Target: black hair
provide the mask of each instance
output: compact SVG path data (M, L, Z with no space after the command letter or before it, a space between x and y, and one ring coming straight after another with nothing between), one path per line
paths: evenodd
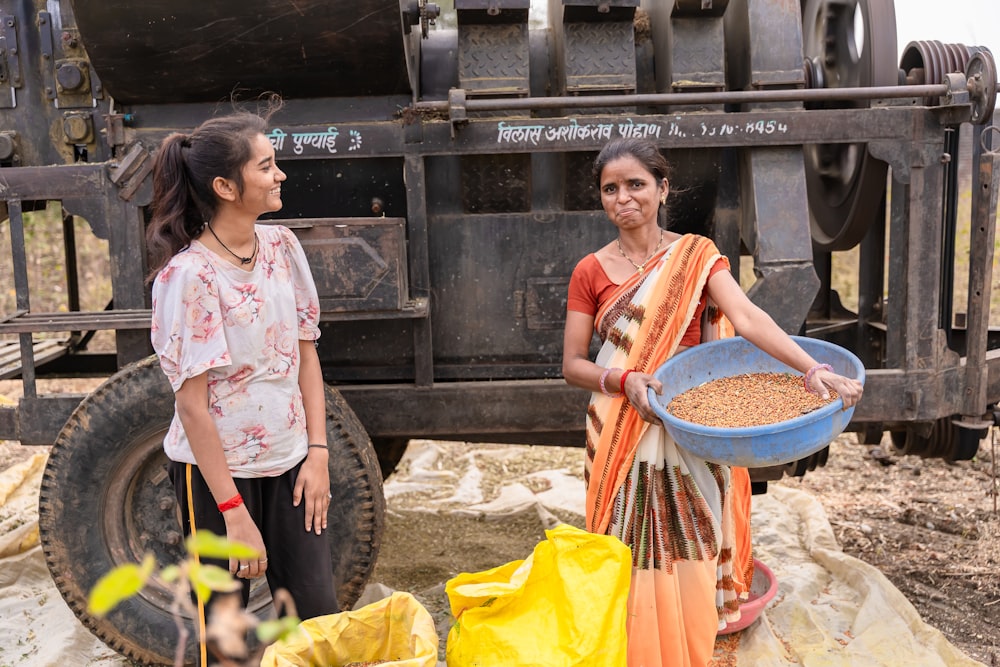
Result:
M651 173L661 182L664 178L669 182L671 174L670 165L654 143L646 139L622 137L611 140L603 147L594 161L593 170L593 175L599 191L601 175L608 163L623 157L632 157L641 163L645 169Z
M251 142L257 134L266 134L270 117L281 107L281 99L271 95L263 112L239 111L205 121L188 135L176 131L163 140L153 162L153 192L151 204L152 217L146 231L146 241L150 262L150 271L147 280L151 281L173 256L188 245L201 231L205 223L215 215L219 202L213 188L213 179L220 177L234 181L239 193L243 192L242 168L251 157Z

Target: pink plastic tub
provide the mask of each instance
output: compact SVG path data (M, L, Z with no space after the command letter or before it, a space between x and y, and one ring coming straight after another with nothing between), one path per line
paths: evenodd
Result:
M723 629L718 631L717 635L725 635L740 631L748 627L755 622L764 609L777 593L778 583L772 571L763 562L754 558L754 571L748 599L740 605L741 616L740 620L729 624Z

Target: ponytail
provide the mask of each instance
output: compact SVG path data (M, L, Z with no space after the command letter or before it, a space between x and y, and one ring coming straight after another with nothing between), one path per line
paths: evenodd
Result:
M199 234L203 224L200 212L191 194L188 171L185 164L184 152L190 148L190 138L180 133L173 133L164 139L154 159L153 170L153 215L146 232L146 242L150 263L150 271L146 282L151 282L172 256L188 245Z

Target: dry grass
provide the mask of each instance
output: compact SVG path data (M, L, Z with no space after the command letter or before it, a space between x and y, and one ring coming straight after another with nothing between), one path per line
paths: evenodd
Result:
M30 308L33 313L66 312L69 308L66 272L66 256L60 205L54 201L44 211L24 213L24 228L30 303ZM75 239L80 306L83 311L101 311L109 304L111 296L109 243L96 237L85 220L76 217L72 222ZM11 227L8 221L0 222L0 308L0 321L16 313L16 300L11 243ZM112 350L114 345L112 332L99 332L89 345L91 350ZM38 340L48 337L64 338L65 333L37 333Z

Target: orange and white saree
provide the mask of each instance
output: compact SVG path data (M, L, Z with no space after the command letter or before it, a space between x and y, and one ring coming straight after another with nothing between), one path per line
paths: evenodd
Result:
M587 526L589 531L616 536L632 549L633 573L628 602L628 667L705 667L711 659L717 630L739 618L739 599L746 596L753 571L749 524L751 486L747 470L710 463L681 449L659 424L644 422L625 397L613 398L596 392L590 401L587 417ZM633 275L598 311L595 325L604 342L595 362L605 368L630 368L650 374L675 353L696 309L714 263L726 260L709 238L686 234L668 247L643 274ZM702 322L702 341L733 334L731 324L710 305L705 311L717 315Z

